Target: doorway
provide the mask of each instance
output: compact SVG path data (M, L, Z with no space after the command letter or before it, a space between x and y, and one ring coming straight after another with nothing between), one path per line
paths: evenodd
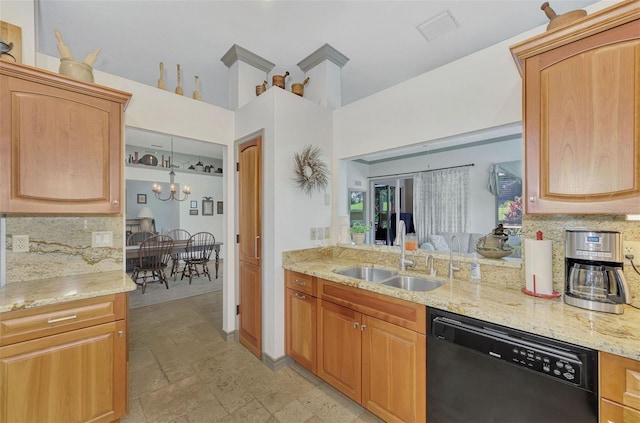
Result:
M381 245L393 245L396 235L396 227L398 220L404 220L407 228L407 233L414 232L413 217L413 181L412 177L401 177L390 179L379 179L371 181L371 190L373 193L372 220L374 223L375 235L374 244Z

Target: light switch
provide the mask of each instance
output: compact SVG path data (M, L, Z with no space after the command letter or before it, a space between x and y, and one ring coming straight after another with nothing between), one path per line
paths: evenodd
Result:
M113 231L99 231L97 232L92 232L92 239L91 246L92 248L111 247L113 246Z

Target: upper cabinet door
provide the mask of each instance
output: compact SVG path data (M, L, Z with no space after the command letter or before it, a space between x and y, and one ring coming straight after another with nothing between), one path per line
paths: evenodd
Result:
M0 77L0 112L3 117L0 129L0 173L4 182L0 187L0 213L66 214L119 214L121 209L123 109L130 95L75 81L33 68L2 65Z
M595 24L578 26L578 33L590 31L581 39L567 29L563 39L568 42L524 58L523 62L524 86L524 112L526 192L526 213L609 214L640 213L640 42L640 15L636 9L635 19L593 34Z

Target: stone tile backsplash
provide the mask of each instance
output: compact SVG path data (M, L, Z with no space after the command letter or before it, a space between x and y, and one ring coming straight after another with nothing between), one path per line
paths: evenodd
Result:
M6 216L6 248L6 284L36 279L83 274L106 271L123 270L123 216L85 216L63 217ZM108 248L91 248L92 233L96 231L113 231L113 246ZM12 237L14 235L29 235L30 251L23 253L13 253L12 248Z

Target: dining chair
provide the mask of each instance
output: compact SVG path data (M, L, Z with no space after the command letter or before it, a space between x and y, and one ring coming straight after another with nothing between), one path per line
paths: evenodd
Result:
M131 277L136 284L142 287L142 294L145 293L147 282L160 282L164 283L167 289L169 288L165 272L173 251L174 240L170 237L165 235L156 235L146 239L140 244L140 248L138 252L138 260L135 266Z
M146 231L138 231L130 234L126 239L126 245L129 246L134 245L138 245L146 239L155 235L154 233ZM130 272L134 269L135 263L135 259L126 259L126 272Z
M184 249L175 252L172 256L172 266L170 276L176 280L179 267L180 261L184 261L186 253ZM181 229L172 229L166 234L175 240L173 241L188 241L191 235L187 230Z
M185 251L185 265L182 272L181 281L185 276L185 275L189 277L189 284L191 284L193 275L200 276L200 272L198 270L198 266L202 266L202 274L207 276L210 282L211 278L208 268L208 263L214 249L215 239L214 235L208 232L198 232L189 238Z
M128 236L126 240L126 244L127 246L132 245L137 245L141 243L146 239L156 235L154 233L146 231L138 231L132 233Z

